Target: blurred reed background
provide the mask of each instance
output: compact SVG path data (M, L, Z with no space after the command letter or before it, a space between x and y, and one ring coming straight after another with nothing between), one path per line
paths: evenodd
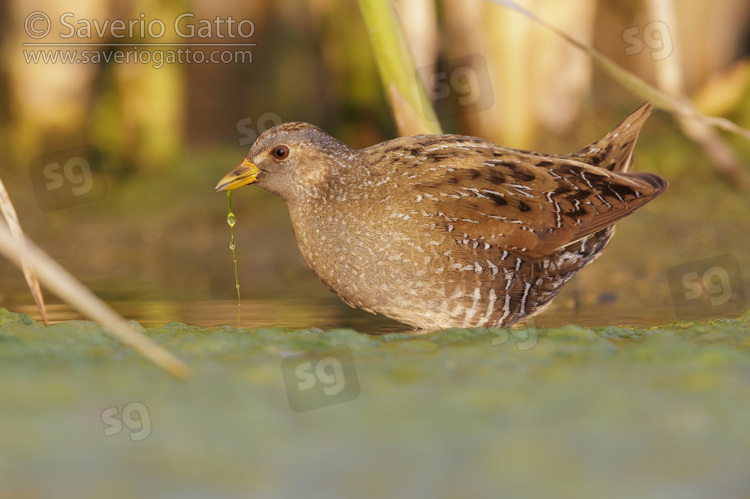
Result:
M0 171L29 234L98 291L117 288L124 297L147 298L192 290L188 297L232 296L233 280L226 247L225 200L211 191L217 177L237 164L256 135L277 122L297 120L313 122L352 146L363 147L397 135L358 3L332 0L283 0L271 2L161 0L156 2L5 0L0 3ZM398 0L394 3L417 68L434 100L443 130L480 136L510 147L570 153L599 137L643 101L618 85L593 65L589 57L512 9L486 0ZM566 0L517 0L520 5L665 91L685 95L705 114L725 116L750 129L750 3L745 0ZM45 12L54 22L48 38L59 42L59 15L70 11L77 20L163 19L167 25L185 11L195 14L193 20L221 18L250 19L255 27L251 62L188 64L100 64L29 63L22 43L35 42L23 28L31 11ZM256 287L272 281L286 288L309 274L297 254L281 203L257 189L238 205L241 262ZM29 165L36 158L86 144L100 152L108 191L104 199L71 208L41 212L29 179ZM215 32L209 37L179 38L169 30L164 38L90 38L91 43L235 43ZM13 283L23 283L20 273L3 261L0 265L0 305L18 295ZM680 176L692 166L666 161L659 173ZM450 92L438 96L429 76L446 75ZM747 158L750 150L745 140L728 138L740 158ZM269 205L277 214L264 213L260 242L255 214ZM313 279L298 292L326 293ZM456 64L479 66L465 78L456 72ZM460 100L479 91L481 109ZM471 76L486 73L487 80L472 80Z
M51 0L17 1L1 1L0 122L6 170L23 168L33 156L71 144L94 143L103 150L112 166L129 172L175 168L186 148L237 143L237 121L273 111L284 120L301 119L314 122L358 146L393 137L395 129L384 101L365 27L355 3L329 0L285 0L277 2L206 1L114 2L88 0L62 3ZM417 68L439 64L439 69L450 70L449 61L479 53L489 68L494 103L489 110L463 114L458 121L447 118L443 124L448 131L475 134L509 146L529 148L542 147L551 135L558 137L580 130L580 115L632 107L638 99L626 95L592 67L590 58L513 10L485 0L398 0L396 4ZM746 77L750 2L742 0L685 0L674 3L675 25L653 18L653 4L665 2L614 0L518 0L520 4L582 42L593 45L620 64L658 87L657 68L670 58L679 58L686 95L696 98L706 112L730 115L748 123L740 109ZM175 19L181 12L194 12L195 20L232 17L254 21L252 64L166 64L158 70L147 64L27 64L20 44L33 40L24 31L24 19L34 10L45 12L54 20L67 11L76 15L70 19L139 19ZM187 40L166 36L158 42L221 42L217 37ZM706 96L707 89L722 85L720 95ZM92 42L109 43L123 41L93 36ZM632 42L646 42L638 54Z

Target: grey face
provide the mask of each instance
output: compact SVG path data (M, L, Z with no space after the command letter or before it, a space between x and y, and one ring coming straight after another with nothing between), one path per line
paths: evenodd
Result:
M231 190L254 182L268 191L278 195L288 203L303 199L311 193L319 193L331 172L331 166L337 163L336 156L342 154L350 155L352 150L315 126L299 122L293 122L277 126L264 132L253 145L241 165L222 179L216 187L217 191Z

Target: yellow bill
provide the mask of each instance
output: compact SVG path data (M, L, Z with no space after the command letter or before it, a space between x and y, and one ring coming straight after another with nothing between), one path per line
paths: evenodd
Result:
M220 180L214 189L218 192L230 191L242 186L255 182L256 178L260 171L256 166L245 158L239 166Z

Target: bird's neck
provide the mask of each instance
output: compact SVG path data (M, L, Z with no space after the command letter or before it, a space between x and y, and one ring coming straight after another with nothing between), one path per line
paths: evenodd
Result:
M308 210L311 205L317 206L324 205L336 210L336 207L359 197L362 186L367 184L370 174L367 168L362 162L354 150L343 149L334 154L328 155L324 158L320 158L310 162L311 167L305 169L304 173L295 179L294 192L285 200L290 209L303 212ZM324 164L325 168L313 168L313 164Z

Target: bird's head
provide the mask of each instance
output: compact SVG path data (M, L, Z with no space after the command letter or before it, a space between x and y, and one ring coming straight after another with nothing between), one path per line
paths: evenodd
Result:
M329 183L329 178L343 165L350 164L354 155L351 149L319 128L310 124L301 122L289 122L272 128L264 132L256 141L240 165L221 179L215 188L216 192L229 191L245 185L256 183L261 187L279 196L287 202L320 195Z

